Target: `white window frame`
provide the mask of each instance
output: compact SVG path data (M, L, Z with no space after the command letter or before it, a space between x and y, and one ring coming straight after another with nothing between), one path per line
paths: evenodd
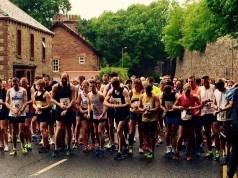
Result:
M60 68L60 60L58 59L53 59L52 62L52 71L55 72L59 72ZM59 70L54 70L57 68ZM57 61L57 62L56 63L56 61Z
M79 59L79 64L85 64L86 58L86 54L80 54Z

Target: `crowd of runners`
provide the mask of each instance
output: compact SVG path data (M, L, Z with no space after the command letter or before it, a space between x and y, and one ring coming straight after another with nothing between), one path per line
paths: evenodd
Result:
M230 80L221 79L216 81L206 76L199 78L192 76L187 79L183 80L166 75L162 77L159 84L155 84L153 78L137 77L133 76L125 82L114 72L109 75L87 80L81 75L77 81L71 82L67 73L62 74L59 82L52 81L48 75L36 77L33 85L29 86L27 78L13 78L6 82L0 80L0 149L5 152L9 152L10 156L16 156L19 148L22 154L26 154L31 151L33 142L39 143L39 153L47 153L51 151L53 157L58 157L61 150L69 157L72 149L80 149L84 152L93 151L96 156L103 157L105 151L115 151L115 160L121 160L133 155L137 151L147 159L153 159L156 145L165 142L166 148L164 153L167 158L178 160L181 156L181 150L185 150L185 159L190 162L195 155L217 160L226 165L229 157L231 165L230 176L235 172L238 160L237 149L237 141L233 142L238 135L236 131L238 110L236 105L238 91L234 82ZM134 146L138 133L138 149ZM16 146L20 142L20 147Z

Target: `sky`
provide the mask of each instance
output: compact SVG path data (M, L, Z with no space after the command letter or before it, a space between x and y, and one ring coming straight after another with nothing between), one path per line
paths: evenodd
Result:
M83 18L89 19L93 17L97 17L105 11L111 11L115 12L120 9L125 9L130 5L138 3L147 5L154 1L155 0L68 0L71 2L72 8L70 12L69 11L70 14L79 15ZM177 0L181 2L184 0Z

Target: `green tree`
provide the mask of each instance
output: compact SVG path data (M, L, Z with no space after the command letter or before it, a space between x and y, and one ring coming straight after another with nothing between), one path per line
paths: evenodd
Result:
M182 27L183 37L181 41L184 47L190 50L204 51L206 49L206 45L208 42L212 42L216 40L221 34L220 33L220 19L213 15L208 9L205 4L203 0L200 0L202 1L192 3L187 5L186 8L184 19L184 23Z
M79 20L79 32L83 34L92 44L96 49L100 51L107 61L109 66L121 66L121 55L122 48L127 47L125 51L125 67L127 67L130 75L131 73L139 75L145 74L152 70L159 60L166 60L167 56L164 50L164 45L162 41L162 31L167 22L167 14L169 6L169 0L159 0L147 6L138 4L130 6L127 10L120 10L116 13L108 12L104 12L100 17L87 20Z
M222 23L220 25L222 26L220 26L224 33L225 34L229 34L229 35L237 37L238 35L238 1L236 0L205 0L206 4L210 11L212 11L214 14L215 15L222 19Z
M60 13L66 13L71 9L71 5L69 1L70 0L11 0L11 1L23 10L34 18L41 23L47 27L50 28L52 24L52 17Z
M163 32L164 36L163 39L165 46L165 50L169 56L173 59L179 57L181 58L182 57L184 52L184 48L180 42L183 36L182 31L182 27L184 23L184 9L177 3L173 3L171 8L170 10L168 24L164 27Z

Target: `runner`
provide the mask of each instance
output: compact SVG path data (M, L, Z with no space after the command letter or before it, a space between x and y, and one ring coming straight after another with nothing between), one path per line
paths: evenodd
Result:
M80 94L78 95L77 102L79 106L78 106L80 122L81 127L80 130L80 137L82 138L83 146L84 146L83 151L86 152L91 151L91 149L89 145L89 129L90 115L89 110L88 110L90 106L89 105L89 96L88 98L89 90L89 83L86 79L82 84L82 90Z
M118 147L118 152L114 158L116 160L120 160L124 158L125 154L125 152L123 152L126 148L126 142L125 138L124 131L129 114L129 109L130 101L129 94L127 90L127 89L121 87L120 84L118 77L113 77L115 78L112 78L111 82L113 89L114 90L110 90L107 95L104 104L110 108L115 110L115 119L117 127Z
M40 142L41 139L40 135L39 122L38 124L37 119L34 108L33 107L32 114L31 128L32 138L32 142ZM42 77L41 76L37 76L34 78L34 82L31 88L31 96L32 100L34 98L34 94L37 90L36 86L36 82L40 79L42 79Z
M157 117L160 106L159 97L155 96L152 92L153 87L149 84L146 84L144 90L145 90L144 94L140 97L140 110L142 113L143 136L143 138L147 147L144 154L145 158L149 159L153 159L154 157L154 152L156 140L156 133L157 129L158 117Z
M74 136L74 140L73 149L77 149L79 145L79 141L81 145L81 142L82 144L83 138L81 136L83 135L79 133L81 132L81 130L80 113L81 112L76 111L75 123L73 129ZM78 98L81 93L83 89L82 88L82 84L85 80L85 77L83 76L79 76L78 79L79 83L77 87L76 88L76 98ZM78 110L78 106L74 109L77 110Z
M221 112L222 109L225 108L228 103L226 99L226 95L228 91L225 87L225 85L224 81L220 79L216 84L216 88L217 88L214 93L215 97L215 103L216 109L217 121L213 123L213 128L215 140L217 151L221 152L220 153L220 164L223 165L227 164L228 159L229 155L230 146L227 142L226 137L224 133L224 128L226 128L231 122L231 118L229 118L227 112L225 111Z
M103 93L105 88L108 84L109 82L109 78L108 74L104 74L102 77L102 84L100 90L101 93Z
M37 90L34 95L33 102L33 106L35 109L37 117L37 119L40 124L40 129L42 137L42 146L39 150L39 153L46 153L48 152L50 148L48 140L48 135L47 130L48 132L47 126L48 128L48 122L50 118L51 102L51 98L50 93L45 90L45 81L41 79L36 82Z
M32 112L31 114L32 106L31 93L31 89L28 84L28 79L24 77L20 79L20 86L24 88L27 92L27 102L24 104L26 105L25 108L26 116L24 132L25 132L25 142L26 140L25 148L29 151L33 150L32 149L32 139L31 128Z
M12 156L16 156L17 154L17 149L16 151L17 145L17 137L19 133L21 144L21 148L22 154L27 154L28 151L27 150L25 147L24 143L25 135L24 137L25 119L26 119L25 104L27 101L27 91L23 88L19 86L19 79L17 78L13 78L12 83L13 83L13 87L8 90L6 96L6 106L8 107L9 111L9 122L12 127L13 147L14 148L10 151L10 155Z
M107 119L106 113L106 109L104 106L104 98L103 94L98 91L95 84L96 84L94 80L91 80L90 83L91 92L89 94L89 102L90 106L88 114L90 114L92 110L93 119L94 133L98 136L99 144L99 148L96 149L96 156L103 157L104 155L104 143L105 139L104 136L106 119Z
M58 157L58 152L61 145L62 150L64 146L63 144L65 143L60 144L62 138L65 138L64 135L66 135L66 142L65 145L66 145L65 154L68 156L72 155L71 154L71 150L70 148L72 136L71 128L73 119L73 112L72 107L75 102L75 90L74 86L69 83L69 77L67 73L63 73L61 76L61 81L59 84L55 84L53 87L52 92L52 101L56 106L56 112L55 110L56 118L56 122L55 143L55 149L52 155L53 158Z
M6 91L3 87L2 84L2 80L0 80L0 149L3 149L5 153L9 151L8 142L8 121L7 119L9 110L8 112L8 110L5 103L6 101Z
M48 144L53 145L54 145L54 131L55 121L56 123L55 118L56 120L55 115L55 114L53 110L53 107L50 111L50 113L49 117L47 121L48 125L49 135L50 139L50 143ZM49 92L51 95L53 85L57 83L58 82L52 81L51 80L51 79L49 75L45 75L44 74L43 79L45 83L45 91Z
M211 136L212 124L215 120L214 112L215 112L213 107L212 106L213 102L214 103L215 96L214 98L214 90L215 90L214 86L210 84L209 77L210 76L205 76L203 77L202 78L203 82L203 86L200 87L200 90L199 95L201 99L203 106L201 110L201 115L202 121L204 128L205 135L207 140L207 147L208 151L205 156L207 158L213 158L212 145L212 140ZM220 155L216 153L215 157Z
M164 117L166 128L166 132L165 136L166 144L167 148L166 149L165 156L170 157L173 155L176 149L177 141L177 137L178 127L180 123L180 112L176 110L173 109L173 105L179 95L174 92L172 87L173 87L171 82L164 87L164 89L163 94L161 98L161 107L164 113Z
M193 117L194 121L195 137L195 141L194 150L198 156L202 153L204 152L202 146L202 124L203 126L201 115L201 111L200 109L196 109L198 110L194 111L194 115ZM200 94L199 96L200 91L200 87L196 84L195 80L195 76L190 76L188 79L188 84L190 84L191 88L191 94L199 98L200 101Z
M186 160L188 161L192 160L192 147L194 143L194 129L193 116L194 116L197 109L201 108L201 104L200 103L199 98L191 94L191 87L188 83L183 86L184 91L183 95L179 96L176 100L173 106L173 109L180 110L181 110L181 123L179 127L179 134L175 153L173 157L173 160L178 160L179 158L179 152L183 141L187 141L186 152Z
M139 153L143 153L143 146L142 127L142 117L140 111L139 113L140 98L143 92L143 87L141 82L140 79L135 79L133 82L133 88L131 92L130 93L130 97L131 103L130 112L129 131L129 136L128 140L129 144L129 154L133 154L133 147L137 122L138 124L139 142Z
M109 143L106 145L104 146L110 151L112 151L116 149L114 139L115 139L114 136L114 125L115 113L115 109L110 107L109 107L107 111L108 123L106 125L108 135L109 139ZM116 72L112 72L110 75L110 80L109 78L110 82L105 86L103 93L103 95L106 99L106 97L109 92L113 90L112 84L111 83L111 79L115 77L118 77L118 74Z

